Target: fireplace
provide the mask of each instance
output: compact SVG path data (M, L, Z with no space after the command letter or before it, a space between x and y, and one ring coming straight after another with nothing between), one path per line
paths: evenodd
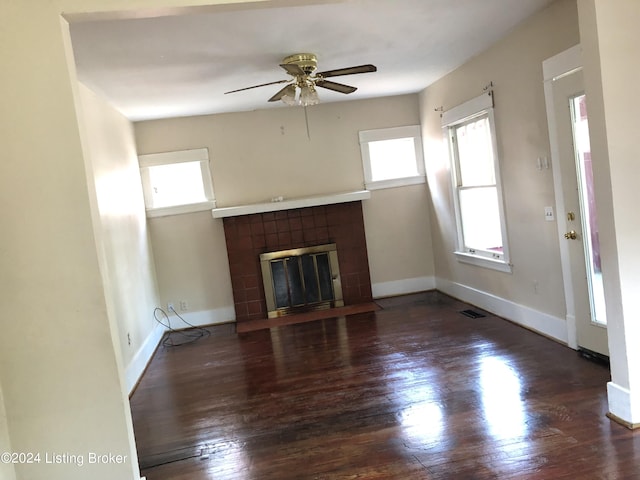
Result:
M335 253L328 254L331 264L334 297L332 301L322 296L323 305L312 308L322 308L340 305L339 291L344 307L372 303L372 295L361 201L297 208L278 211L223 217L237 323L269 318L269 312L279 310L268 307L261 265L261 255L266 254L335 244ZM296 308L280 307L279 315L290 313ZM320 259L321 264L326 260Z
M332 243L323 245L264 253L260 255L261 268L266 301L269 319L291 313L343 306L342 290L336 245Z

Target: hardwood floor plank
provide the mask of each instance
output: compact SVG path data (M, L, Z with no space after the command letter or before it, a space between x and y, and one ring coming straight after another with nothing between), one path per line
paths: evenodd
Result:
M212 336L179 348L160 347L130 401L140 461L146 480L296 479L640 479L640 434L607 419L606 384L610 377L607 367L586 360L570 349L483 311L485 318L470 318L459 313L472 307L435 291L378 301L381 310L237 334L229 328L212 327Z

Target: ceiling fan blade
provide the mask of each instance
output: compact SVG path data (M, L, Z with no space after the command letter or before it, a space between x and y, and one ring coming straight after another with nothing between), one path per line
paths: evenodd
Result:
M350 86L330 81L324 80L318 80L315 82L316 86L342 93L347 94L355 92L358 88Z
M280 64L280 68L281 67L288 73L293 76L298 76L305 75L305 71L298 65L293 63L288 63L290 64Z
M316 74L319 77L325 78L346 75L356 74L363 73L376 72L377 68L373 65L369 64L357 66L344 68L320 72Z
M281 89L274 95L267 101L269 102L274 102L280 100L287 92L287 90L294 84L291 84L286 86ZM294 89L294 93L295 95L295 91Z
M262 84L252 86L225 92L225 94L234 93L242 91L261 87L275 84L279 84L291 81L290 79L283 79L285 80L281 80Z

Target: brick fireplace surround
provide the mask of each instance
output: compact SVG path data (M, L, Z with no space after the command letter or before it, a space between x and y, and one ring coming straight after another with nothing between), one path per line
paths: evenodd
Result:
M228 217L223 219L237 322L268 318L263 286L259 255L263 253L332 243L336 243L345 306L372 302L372 294L361 201L350 202Z

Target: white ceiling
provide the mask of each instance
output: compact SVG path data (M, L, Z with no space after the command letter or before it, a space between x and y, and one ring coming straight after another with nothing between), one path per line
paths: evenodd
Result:
M267 2L172 12L168 15L145 18L145 12L136 12L136 18L102 18L98 15L71 19L72 41L79 79L89 87L105 97L132 121L159 118L251 110L282 106L282 102L266 103L283 85L272 85L226 95L225 91L290 78L278 65L286 55L310 51L318 56L318 71L371 63L377 66L378 72L338 77L330 79L358 87L355 93L346 95L319 88L321 103L418 92L488 47L532 14L555 0L276 0Z

